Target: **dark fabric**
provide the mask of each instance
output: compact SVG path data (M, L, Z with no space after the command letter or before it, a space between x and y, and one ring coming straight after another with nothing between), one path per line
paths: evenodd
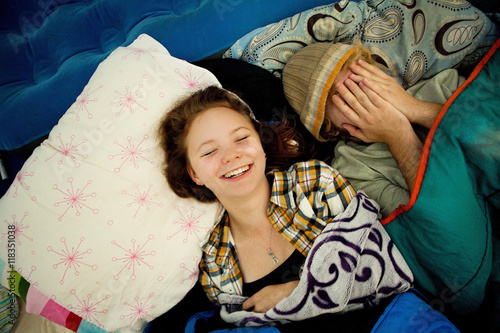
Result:
M299 280L300 278L300 269L305 261L305 256L301 254L298 250L295 250L286 260L273 271L267 275L257 280L250 283L243 283L243 295L250 297L260 290L266 286L270 285L281 284L292 281Z
M169 311L153 320L148 327L148 333L164 333L166 332L171 333L184 332L186 324L190 317L197 313L214 309L214 307L208 299L200 283L197 282L184 298L184 299L171 309Z
M235 93L245 100L260 121L281 121L283 116L290 120L296 119L300 122L296 114L288 103L284 94L281 80L262 68L237 59L223 58L225 59L210 59L194 62L194 65L205 68L215 75L218 80L223 87Z

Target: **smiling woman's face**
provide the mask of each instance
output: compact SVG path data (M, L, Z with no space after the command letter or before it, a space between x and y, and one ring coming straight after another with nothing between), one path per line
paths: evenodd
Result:
M206 186L220 199L225 196L233 197L251 194L258 186L259 182L266 181L265 173L266 159L259 136L250 119L231 109L224 107L218 107L202 111L191 123L186 139L188 162L188 173L196 184Z

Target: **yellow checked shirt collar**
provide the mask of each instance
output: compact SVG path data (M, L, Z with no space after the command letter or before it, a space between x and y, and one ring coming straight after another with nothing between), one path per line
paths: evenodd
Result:
M231 234L229 226L229 219L226 210L222 209L221 213L216 221L217 221L208 233L205 239L200 244L202 249L208 256L215 257L218 265L223 268L227 267L227 262L230 258L228 251L228 246L221 246L222 242L223 243L230 245L229 248L234 247L234 241Z
M200 243L202 249L208 256L215 256L218 264L222 267L227 266L227 261L231 258L225 247L220 246L222 242L232 245L229 247L234 247L234 241L229 226L229 219L226 211L221 205L221 210L216 221L217 221L207 234L206 238ZM293 193L289 189L292 185L291 180L295 177L295 172L285 172L277 170L272 170L273 178L270 202L268 209L268 217L273 210L273 204L281 207L285 209L295 209L295 202L293 199ZM289 186L285 189L283 185Z
M272 186L270 202L284 209L295 210L296 206L293 189L290 187L296 186L294 181L293 181L296 177L296 173L295 169L286 172L274 170L273 172L274 176ZM273 208L271 203L268 208L268 216L270 216Z

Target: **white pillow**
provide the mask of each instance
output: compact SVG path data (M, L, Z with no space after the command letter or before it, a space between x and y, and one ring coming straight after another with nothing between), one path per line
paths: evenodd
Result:
M213 224L220 208L219 204L203 204L191 199L180 199L169 188L161 171L163 155L158 146L156 131L159 120L178 97L208 85L220 85L211 73L170 55L164 47L148 35L141 35L130 46L117 49L101 63L81 94L44 141L27 161L8 191L0 201L0 217L4 224L0 237L2 284L9 287L10 262L29 284L28 290L16 282L18 294L25 294L28 312L40 314L66 327L80 326L80 330L96 331L95 325L107 331L140 332L148 322L165 312L182 299L196 281L201 251L199 244ZM10 224L15 226L15 242L8 232ZM8 244L15 251L8 251Z

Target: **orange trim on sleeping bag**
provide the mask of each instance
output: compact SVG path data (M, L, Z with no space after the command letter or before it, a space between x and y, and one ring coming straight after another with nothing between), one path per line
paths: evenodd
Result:
M418 169L414 188L411 194L409 202L405 205L401 205L397 208L386 218L381 221L382 225L386 225L394 220L398 216L403 213L408 211L412 208L416 201L420 191L425 173L432 143L435 132L446 112L455 100L468 85L476 79L478 75L496 51L500 46L500 39L498 39L482 59L476 66L466 81L454 91L451 97L447 100L434 122L430 130L424 145L422 154Z

